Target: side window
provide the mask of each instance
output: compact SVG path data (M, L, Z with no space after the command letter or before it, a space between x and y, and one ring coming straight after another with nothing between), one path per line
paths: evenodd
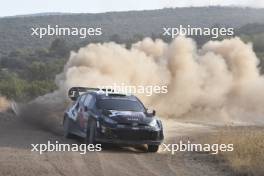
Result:
M88 94L84 102L84 106L89 107L89 104L92 98L92 97L93 96Z
M92 96L92 98L89 104L89 107L92 108L93 108L95 104L95 99L96 101L95 97Z
M87 95L84 95L80 97L79 98L76 102L75 109L78 110L79 110L80 106L81 105L82 105L86 96Z
M92 108L95 102L94 99L95 98L91 95L87 95L86 100L85 98L84 106L89 107L87 108Z
M83 103L86 96L87 95L83 95L82 97L81 95L80 103Z

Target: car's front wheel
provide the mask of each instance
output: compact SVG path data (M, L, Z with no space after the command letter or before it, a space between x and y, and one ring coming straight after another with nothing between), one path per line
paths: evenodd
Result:
M147 152L154 153L158 151L159 147L159 145L148 145L148 147Z

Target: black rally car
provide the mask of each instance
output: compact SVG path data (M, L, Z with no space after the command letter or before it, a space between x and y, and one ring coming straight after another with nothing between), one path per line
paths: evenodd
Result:
M131 146L136 145L147 144L148 148L148 152L157 152L160 144L163 140L163 130L162 123L155 115L155 111L150 111L146 109L140 100L136 97L132 95L126 95L112 92L108 90L94 88L74 87L69 90L68 95L73 101L72 105L65 112L63 123L65 137L70 137L72 134L85 138L87 143L113 143Z

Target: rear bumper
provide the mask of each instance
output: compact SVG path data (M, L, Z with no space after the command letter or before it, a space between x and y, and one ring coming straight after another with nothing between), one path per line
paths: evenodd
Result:
M96 139L97 142L108 143L118 144L125 145L140 145L144 144L155 145L159 145L163 142L163 138L164 138L162 129L155 129L157 130L142 128L119 128L103 127L99 127L101 128L97 128Z

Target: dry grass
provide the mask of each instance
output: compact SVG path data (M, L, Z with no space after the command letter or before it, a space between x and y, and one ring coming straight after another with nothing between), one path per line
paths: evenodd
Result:
M233 170L239 175L264 175L264 129L257 127L230 127L223 130L216 134L210 137L210 143L215 143L222 144L220 143L230 144L234 144L234 152L222 152L218 155L215 156L223 158Z

